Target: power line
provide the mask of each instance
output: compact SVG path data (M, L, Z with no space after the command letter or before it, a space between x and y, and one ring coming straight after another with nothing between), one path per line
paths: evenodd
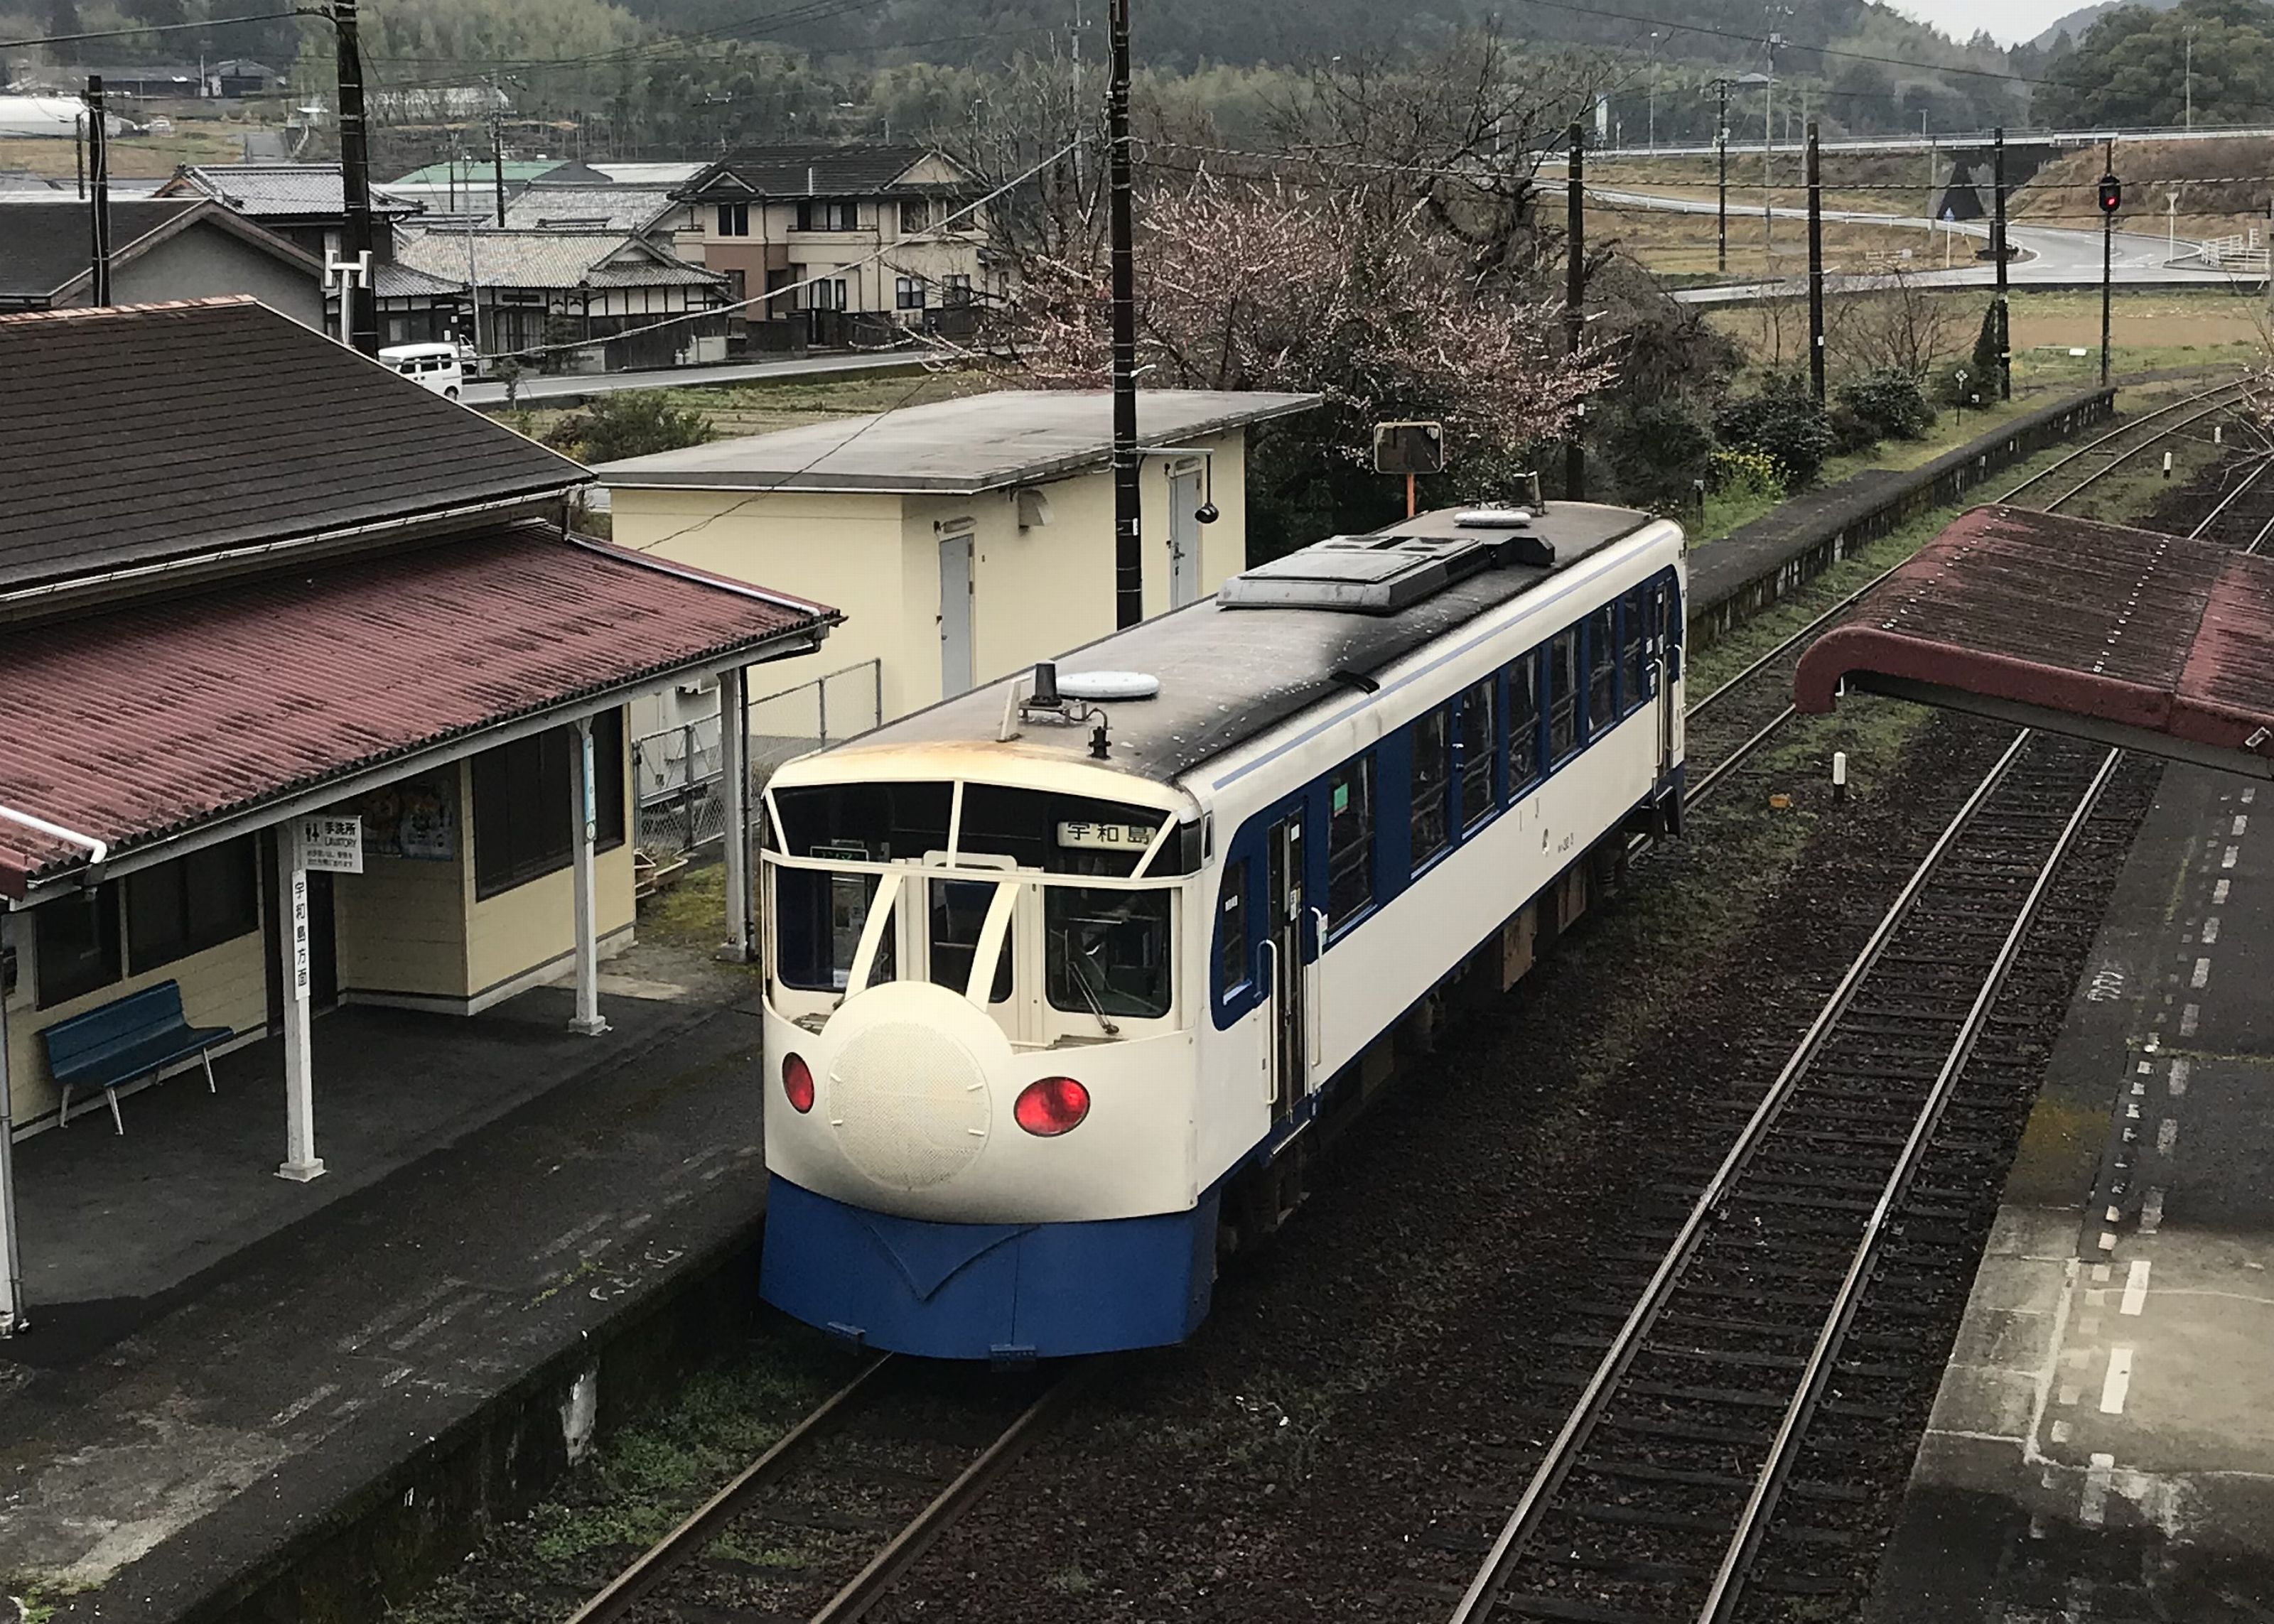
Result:
M300 7L286 10L169 24L151 24L139 26L5 41L0 41L0 49L11 49L134 37L148 34L222 27L232 25L283 19L297 17L326 17L329 15L320 8Z
M1568 0L1519 0L1520 4L1584 16L1644 25L1739 41L1753 46L1765 44L1764 36L1711 26L1575 4ZM1844 59L1909 68L1916 71L1966 75L2033 86L2045 81L2008 71L1948 65L1834 48L1788 43L1784 49Z

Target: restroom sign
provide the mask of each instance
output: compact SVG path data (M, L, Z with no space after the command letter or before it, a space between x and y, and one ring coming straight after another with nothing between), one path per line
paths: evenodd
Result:
M353 874L363 873L363 835L361 816L315 816L299 820L299 845L302 868L307 871Z

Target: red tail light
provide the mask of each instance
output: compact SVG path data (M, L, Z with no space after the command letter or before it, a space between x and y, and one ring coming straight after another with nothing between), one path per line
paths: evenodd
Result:
M1039 1137L1053 1137L1070 1132L1085 1118L1091 1101L1086 1086L1067 1077L1050 1077L1032 1083L1020 1092L1014 1104L1014 1119L1021 1129Z
M793 1052L785 1057L782 1066L782 1081L785 1095L794 1109L802 1114L809 1112L815 1103L816 1091L813 1078L806 1063Z

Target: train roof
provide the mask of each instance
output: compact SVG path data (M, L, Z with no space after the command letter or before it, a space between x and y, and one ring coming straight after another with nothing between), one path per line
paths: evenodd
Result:
M1114 633L1058 658L1062 681L1087 673L1135 672L1158 679L1156 696L1099 702L1110 719L1111 761L1090 762L1088 727L1024 725L1016 747L1168 784L1329 695L1346 693L1424 645L1534 589L1653 522L1650 514L1600 505L1556 501L1534 515L1514 510L1502 525L1492 510L1444 509L1420 515L1366 538L1336 538L1234 578L1219 595ZM817 767L837 753L995 743L1012 686L1031 676L1023 670L866 733L807 763ZM1419 568L1369 569L1367 560L1387 553ZM1399 601L1398 579L1422 578L1410 601ZM1305 606L1329 598L1346 606ZM1234 606L1244 591L1252 606Z

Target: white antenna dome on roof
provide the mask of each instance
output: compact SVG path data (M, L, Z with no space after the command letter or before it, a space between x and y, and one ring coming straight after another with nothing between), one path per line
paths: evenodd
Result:
M1099 671L1059 674L1058 688L1065 697L1096 702L1139 700L1155 697L1160 690L1159 678L1148 673L1122 671Z

